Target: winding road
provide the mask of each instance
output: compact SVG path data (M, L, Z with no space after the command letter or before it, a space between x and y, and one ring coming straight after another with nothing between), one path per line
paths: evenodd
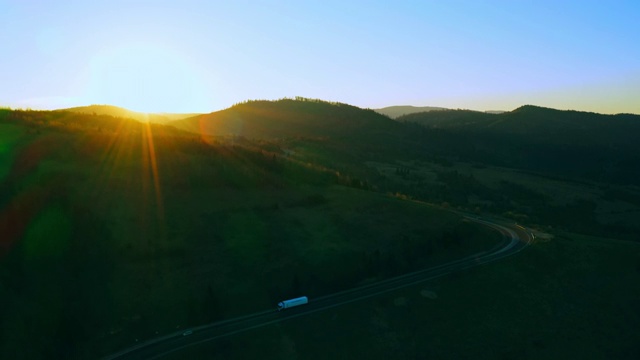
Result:
M169 354L193 346L224 337L306 315L375 296L461 271L480 265L489 263L518 253L532 242L533 238L532 233L520 225L494 220L490 221L470 216L462 215L468 220L490 227L499 232L505 237L505 241L498 246L490 250L481 252L455 261L363 286L321 297L311 299L308 305L303 306L280 312L273 309L189 329L192 333L186 336L182 334L185 330L145 342L105 357L104 360L121 359L159 359Z

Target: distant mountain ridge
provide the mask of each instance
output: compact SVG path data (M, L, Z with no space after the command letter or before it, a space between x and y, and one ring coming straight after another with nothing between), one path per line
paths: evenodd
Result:
M507 112L508 111L502 110L486 110L483 112L491 114L499 114Z
M444 129L469 132L527 136L529 138L536 137L547 142L553 141L558 144L578 143L589 144L622 143L631 144L637 142L635 134L640 133L640 116L629 114L608 115L570 110L559 110L531 105L524 105L512 111L497 114L464 110L450 110L418 113L406 115L397 119L398 121L415 123L430 128Z
M637 138L640 133L640 115L625 114L607 115L587 112L558 110L529 105L525 105L510 112L495 114L465 110L454 110L417 113L401 117L396 120L414 128L414 132L422 133L426 151L441 155L496 165L572 177L624 184L635 184L640 176L640 143Z
M56 111L65 111L84 114L107 115L117 117L128 118L144 122L151 122L163 124L176 120L199 115L198 113L148 113L138 112L111 105L91 105L87 106L77 107L55 110Z
M383 108L373 110L381 114L388 116L393 119L396 119L403 116L412 114L416 113L436 111L447 111L452 109L441 107L437 107L427 106L419 107L407 105L402 105L400 106L391 106ZM485 113L494 114L500 114L509 111L499 110L486 110Z
M406 115L414 113L425 112L443 110L448 110L447 108L426 106L420 107L405 105L400 106L391 106L373 110L379 113L390 117L394 119L404 115Z

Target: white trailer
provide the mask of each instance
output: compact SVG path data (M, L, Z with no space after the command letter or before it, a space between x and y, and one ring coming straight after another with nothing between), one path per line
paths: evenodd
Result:
M300 297L283 301L278 303L278 311L280 311L289 308L298 306L303 305L308 303L308 298L305 296L301 297Z

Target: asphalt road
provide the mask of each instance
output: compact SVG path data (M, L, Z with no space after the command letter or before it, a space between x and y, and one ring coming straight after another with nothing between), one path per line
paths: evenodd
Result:
M318 298L310 298L307 305L289 309L278 313L274 304L273 309L206 325L183 330L179 332L145 342L108 356L103 359L159 359L169 354L193 346L224 337L306 315L375 296L420 283L501 259L516 254L532 242L532 234L523 227L513 224L500 223L495 220L482 220L472 216L466 216L467 219L495 229L505 236L505 241L493 249L485 251L451 262L415 272ZM192 331L190 335L182 335L187 330Z

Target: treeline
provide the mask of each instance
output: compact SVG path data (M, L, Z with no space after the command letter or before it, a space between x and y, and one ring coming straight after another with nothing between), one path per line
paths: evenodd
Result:
M307 102L325 104L341 106L351 106L345 103L328 101L320 99L314 98L308 98L300 96L296 96L292 98L288 97L284 97L274 101L281 101L288 102L286 101ZM273 100L261 99L250 99L235 103L231 106L233 107L241 105L256 103L260 103L273 102Z

